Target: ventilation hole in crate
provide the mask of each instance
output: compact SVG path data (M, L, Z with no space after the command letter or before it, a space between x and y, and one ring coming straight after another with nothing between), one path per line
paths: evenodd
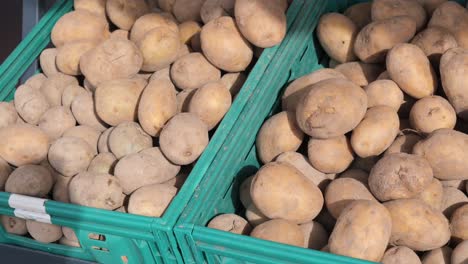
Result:
M110 252L109 249L101 247L94 246L90 247L95 250L99 251L108 252L106 253Z
M106 241L106 239L105 235L97 234L93 233L89 233L91 234L88 234L88 238L93 240Z
M122 263L127 264L128 262L128 257L126 256L121 256Z

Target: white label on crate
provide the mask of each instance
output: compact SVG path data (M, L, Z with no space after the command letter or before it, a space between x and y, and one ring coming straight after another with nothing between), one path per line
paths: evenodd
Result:
M34 212L44 214L46 214L45 202L48 200L39 198L16 194L11 194L8 201L10 207L16 209L22 209L25 211Z
M33 212L21 209L15 209L14 212L14 214L16 217L28 220L33 220L39 222L51 224L51 218L49 214L43 213Z

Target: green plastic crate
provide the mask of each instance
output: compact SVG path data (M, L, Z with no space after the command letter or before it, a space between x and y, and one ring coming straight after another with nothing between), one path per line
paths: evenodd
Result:
M190 198L194 196L206 172L216 163L214 159L245 106L255 100L251 93L259 88L259 83L263 76L270 74L271 65L279 54L284 51L286 42L276 47L266 49L262 54L251 71L246 82L234 101L230 109L212 137L208 146L197 162L185 183L164 214L162 218L154 218L121 213L63 203L50 200L43 201L36 198L30 198L29 202L38 204L37 208L29 209L37 212L28 211L27 219L49 218L53 224L70 227L74 229L83 248L76 248L55 244L44 244L29 238L8 234L0 227L0 242L17 245L61 255L104 263L184 263L174 234L173 228ZM50 44L50 34L54 24L63 14L72 10L73 0L59 0L24 40L18 46L0 67L0 101L8 101L12 99L19 80L26 70L38 57L44 48ZM299 19L305 19L300 16L307 0L295 0L288 10L287 18L289 27ZM12 196L8 193L0 192L0 214L14 216L16 210L8 204ZM96 240L89 237L90 233L100 235L101 240Z

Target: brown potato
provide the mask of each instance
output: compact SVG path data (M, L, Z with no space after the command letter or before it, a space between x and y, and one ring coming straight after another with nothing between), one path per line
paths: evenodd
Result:
M431 16L435 10L439 6L445 2L449 1L447 0L417 0L425 9L427 13L427 14Z
M27 85L20 85L17 89L14 95L14 105L17 112L21 118L29 124L36 125L39 121L42 116L50 107L50 105L46 97L38 90L31 87Z
M299 226L303 232L305 237L305 242L304 244L306 248L318 250L322 248L327 245L328 241L329 234L328 233L325 229L320 223L313 221L306 223L299 225Z
M347 169L352 162L354 158L352 149L348 138L344 135L333 138L325 139L318 139L310 138L308 145L308 157L310 162L313 167L322 172L327 173L340 173Z
M19 117L14 105L12 102L0 102L0 128L3 128L16 123Z
M12 171L12 169L8 163L2 158L0 156L0 190L3 191L4 191L5 184L9 176Z
M184 90L177 94L176 98L177 104L177 112L179 113L184 112L188 112L191 99L195 93L197 89L192 89L194 90Z
M452 252L451 260L451 264L465 264L467 259L468 259L468 240L465 240L456 246Z
M150 78L149 81L149 82L160 79L164 79L172 81L170 77L170 67L166 67L166 68L160 70L153 73ZM176 91L177 93L177 90Z
M110 134L114 128L115 127L110 127L101 134L98 140L98 149L99 153L111 152L110 151L108 144L108 139Z
M74 99L79 95L87 93L87 91L82 87L78 85L72 84L70 85L69 85L64 88L61 101L63 106L71 109L71 105Z
M220 80L221 76L220 70L213 66L201 53L195 52L182 57L173 63L170 71L171 79L174 83L179 89L189 90L199 88L210 82L214 82Z
M27 232L26 224L26 220L12 216L10 216L2 215L1 217L0 215L2 225L4 230L8 233L18 235L26 235L28 231Z
M53 75L57 73L59 73L59 71L56 64L56 57L58 52L58 48L47 48L49 49L44 49L41 53L39 60L42 71L47 77L51 77Z
M169 17L167 13L149 13L138 18L135 22L130 32L130 40L136 43L143 38L146 33L155 28L160 27L164 27L169 29L175 32L179 32L177 24Z
M389 146L385 152L385 156L393 153L407 153L409 154L413 153L413 148L415 144L419 142L423 138L419 135L415 134L405 134L407 135L402 135L397 137L391 145Z
M445 216L446 216L449 220L453 213L453 212L463 205L468 204L468 199L466 195L461 191L455 188L451 187L443 187L443 199L442 203L441 210Z
M394 0L375 0L372 2L371 15L373 21L379 21L387 19L394 17L403 16L408 16L416 22L416 30L418 31L423 28L426 24L427 20L427 15L423 7L416 1Z
M444 190L442 185L439 180L433 178L432 182L416 197L418 198L425 202L431 207L436 210L440 211L442 208L444 196Z
M440 181L443 187L453 187L458 189L462 191L466 190L465 189L465 184L466 182L462 180L447 180L445 181Z
M448 101L442 97L438 96L429 96L421 99L416 102L411 109L409 118L411 126L420 132L428 134L438 129L443 128L453 129L455 127L456 119L456 115L455 111Z
M163 69L167 67L176 60L179 54L181 44L180 42L179 33L173 31L167 27L158 27L149 31L136 43L142 54L143 58L143 65L140 70L151 72L154 72Z
M280 243L292 245L300 247L304 247L304 243L305 237L302 231L299 226L292 222L286 220L280 219L274 219L263 223L255 227L249 235L253 237Z
M434 11L430 20L428 24L429 27L433 27L438 26L444 28L450 32L456 39L459 46L464 48L468 48L468 35L466 31L466 27L468 26L468 15L465 8L458 3L454 1L448 1L444 3L439 5Z
M422 263L425 264L440 264L438 263L446 264L450 264L451 257L452 253L452 249L447 246L445 246L440 248L434 249L425 253L421 258Z
M50 164L48 160L49 159L44 159L39 165L47 169L50 173L52 177L54 185L57 180L58 177L61 176Z
M233 16L234 14L234 6L236 1L234 0L206 0L203 4L200 11L200 15L202 20L204 24L206 24L210 21L223 16Z
M162 183L164 184L168 184L175 187L179 190L180 190L190 174L192 167L190 166L182 166L178 174L173 178L165 182Z
M338 65L334 69L342 73L344 76L357 85L363 87L376 80L379 75L383 70L382 66L378 64L372 64L360 62L349 62Z
M450 219L450 228L452 236L452 240L456 243L458 243L464 240L468 240L468 204L466 204L462 206L455 210Z
M63 236L63 237L60 238L58 242L59 244L68 246L72 247L76 247L78 248L82 246L80 245L79 241L74 241L70 240Z
M152 185L148 185L140 188L131 194L129 201L128 208L129 213L147 216L156 217L161 217L165 211L176 194L178 190L174 187L166 184L154 184Z
M395 82L391 80L377 80L368 84L364 89L366 92L368 100L368 108L371 108L375 106L384 105L389 106L398 111L404 102L404 94Z
M349 7L344 11L344 15L351 19L358 28L359 29L363 28L363 27L372 22L371 13L371 9L372 3L370 2L365 2L363 3L357 3Z
M33 77L28 78L24 84L29 86L32 88L39 90L40 88L40 87L47 78L43 73L38 73L32 76Z
M253 227L255 227L265 222L271 220L267 217L257 209L253 203L252 202L246 209L245 215L249 222Z
M392 218L392 234L390 240L391 244L399 246L406 246L415 251L426 251L441 247L449 241L450 237L450 233L448 221L443 214L438 211L433 209L422 201L418 199L399 199L384 203Z
M160 8L162 10L166 12L172 12L174 4L175 4L176 0L158 0L158 5Z
M44 95L51 106L61 106L62 95L65 88L69 85L78 85L77 78L64 74L58 73L50 77L46 80L44 82L41 86L40 90Z
M421 264L421 262L418 256L414 251L407 247L401 246L394 246L396 247L392 247L386 251L381 261L382 264L398 264L402 263L411 264Z
M440 61L441 56L449 49L457 47L458 45L456 40L451 33L443 28L439 27L430 27L419 33L412 39L411 43L417 45L424 52L431 62L434 68L438 68Z
M251 233L252 227L245 219L235 214L222 214L215 217L208 223L207 227L221 230L237 234L242 234L247 235Z
M97 154L97 146L99 138L101 134L102 133L98 130L92 127L86 126L77 126L69 129L62 135L65 137L75 137L80 138L86 141L93 150L93 154Z
M94 158L90 163L87 169L88 172L98 174L107 174L114 175L114 166L115 168L117 162L117 158L111 153L109 152L105 152L107 153L101 153L94 157Z
M373 261L379 261L383 256L392 232L392 220L390 215L384 206L375 201L357 200L352 203L344 209L338 219L329 239L329 247L331 253L342 255ZM366 243L357 243L354 241L366 241Z
M105 10L105 6L106 0L74 0L74 9L77 10L85 10L89 12L95 13L96 15L105 16L106 14Z
M50 243L54 242L58 240L62 237L62 231L61 227L56 225L52 224L37 222L33 220L26 220L26 224L27 230L31 237L40 242L45 243Z
M80 138L74 137L62 137L54 142L49 149L48 158L51 165L56 171L65 176L69 177L77 174L86 170L94 156L93 148L84 140Z
M188 21L201 21L200 11L202 6L205 1L206 0L176 0L174 4L173 3L172 11L177 20L182 23Z
M39 121L38 126L41 129L45 132L51 141L55 140L62 136L67 130L75 126L76 122L70 109L62 106L57 106L51 108L45 112Z
M349 169L339 175L339 178L351 178L363 183L363 184L367 186L368 185L368 181L369 173L363 170L359 169Z
M220 80L229 90L233 98L237 95L245 82L247 78L246 74L242 72L237 72L239 73L227 73L222 76Z
M109 135L108 140L108 144L109 148L114 155L119 159L127 155L138 152L144 149L151 148L153 144L152 137L145 133L139 124L134 122L123 122L114 128Z
M69 240L74 241L79 241L74 230L71 228L64 226L62 226L62 232L64 237Z
M391 80L390 76L389 75L388 71L385 70L385 71L380 74L377 78L377 80Z
M96 113L96 110L92 94L88 93L82 93L84 94L77 95L72 102L71 107L72 112L78 124L86 126L92 127L99 131L104 131L106 128L106 124L100 119Z
M37 165L25 165L19 167L12 172L8 178L5 184L5 191L8 192L25 195L37 197L45 197L49 192L52 189L53 181L52 175L50 173L47 169L41 166Z
M71 42L67 43L59 48L58 47L55 63L59 71L65 74L72 75L81 75L80 65L80 59L83 54L92 49L98 44L93 41L78 41L76 42Z
M200 34L201 30L200 24L194 21L187 21L183 23L181 23L178 27L179 31L180 39L182 43L187 45L191 45L191 41L195 35ZM207 0L205 3L208 2ZM217 1L219 0L214 0Z
M110 38L115 38L127 40L129 39L129 31L120 29L116 29L118 30L115 30L111 33Z
M69 187L70 183L73 178L74 177L65 177L61 175L60 174L57 178L56 182L54 185L52 192L52 196L55 201L58 201L66 203L70 203L69 192Z
M130 1L122 0L106 0L106 11L107 15L112 22L121 29L130 30L137 19L146 13L150 11L147 3L143 0L134 0Z
M252 200L250 194L250 189L252 180L254 176L255 175L253 175L243 180L239 188L239 197L242 204L245 208L247 208L252 204Z

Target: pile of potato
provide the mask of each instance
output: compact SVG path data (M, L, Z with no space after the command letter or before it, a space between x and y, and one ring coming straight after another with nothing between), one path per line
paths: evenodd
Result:
M98 208L154 217L162 215L186 179L193 165L208 145L210 136L231 106L233 98L241 88L246 78L245 72L254 61L254 44L260 50L280 43L285 36L287 0L236 0L161 0L157 1L131 0L74 0L75 10L58 19L51 33L53 48L44 49L40 56L41 73L32 77L17 88L13 102L0 102L0 189L8 192ZM22 235L29 233L36 240L47 243L57 241L70 245L78 244L76 237L69 234L74 231L53 225L3 216L2 223L7 232Z
M286 89L281 99L283 111L272 116L261 127L256 140L257 154L263 165L256 174L244 180L240 188L240 199L246 209L244 218L234 214L223 214L215 217L208 223L209 227L282 243L329 252L335 254L385 263L468 263L468 77L468 11L456 2L439 0L376 0L351 6L343 13L327 13L320 18L315 32L323 48L330 58L330 68L321 69L293 81Z

